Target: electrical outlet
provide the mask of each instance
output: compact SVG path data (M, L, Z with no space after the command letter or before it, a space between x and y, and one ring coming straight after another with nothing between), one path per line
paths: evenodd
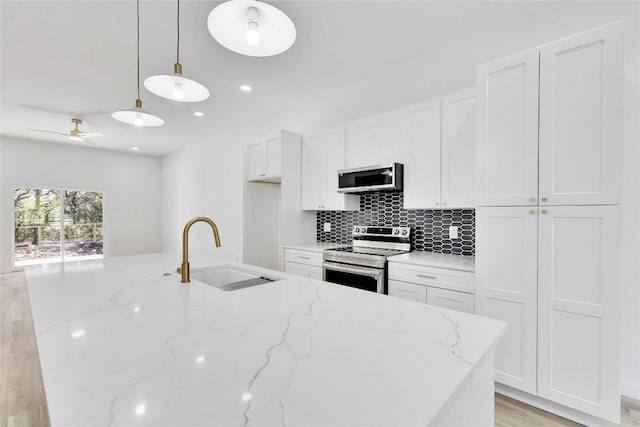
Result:
M458 239L459 237L459 227L455 226L450 226L449 229L449 239Z
M331 223L324 223L324 232L331 232Z

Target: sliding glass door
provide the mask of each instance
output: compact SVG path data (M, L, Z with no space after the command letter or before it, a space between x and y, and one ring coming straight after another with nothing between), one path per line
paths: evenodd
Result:
M14 192L14 266L52 262L63 262L69 260L94 259L103 257L103 194L99 192L36 188L16 188Z

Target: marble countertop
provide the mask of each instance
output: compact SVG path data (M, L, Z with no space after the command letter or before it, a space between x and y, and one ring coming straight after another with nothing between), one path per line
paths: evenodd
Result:
M474 366L492 349L506 328L503 322L278 272L283 280L228 293L197 281L183 285L175 272L177 254L166 253L27 267L27 281L52 425L151 425L155 426L236 425L427 425L469 379Z
M444 254L428 252L416 251L388 257L388 262L395 262L409 264L451 269L464 271L475 272L475 257L458 255Z
M337 243L309 242L311 243L288 244L284 245L284 249L292 249L309 251L314 252L322 252L326 249L342 247L350 246L349 245Z

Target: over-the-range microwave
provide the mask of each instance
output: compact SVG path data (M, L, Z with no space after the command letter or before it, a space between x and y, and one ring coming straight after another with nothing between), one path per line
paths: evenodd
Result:
M403 191L403 164L399 163L384 164L350 169L338 170L338 192L343 193L361 193L381 191Z

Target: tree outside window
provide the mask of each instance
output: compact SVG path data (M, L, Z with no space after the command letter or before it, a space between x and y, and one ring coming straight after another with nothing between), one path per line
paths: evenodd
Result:
M55 189L34 189L16 188L14 194L14 230L15 266L59 261L103 258L103 194L98 192L61 190Z

